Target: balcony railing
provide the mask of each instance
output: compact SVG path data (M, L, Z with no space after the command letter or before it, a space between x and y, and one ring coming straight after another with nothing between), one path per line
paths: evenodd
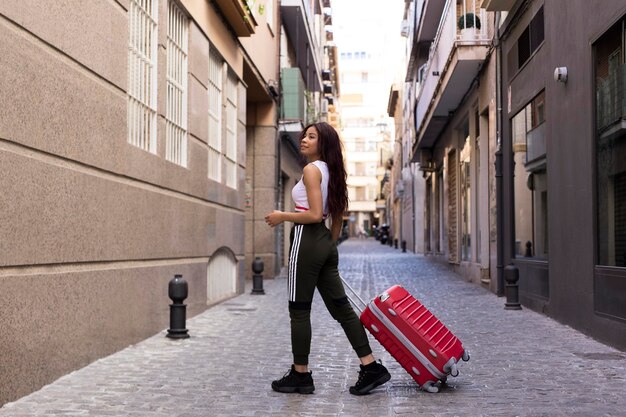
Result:
M626 119L626 90L624 87L626 83L626 65L618 65L615 70L611 71L607 78L598 81L596 89L597 107L597 128L599 132L603 132L610 128L617 123L620 123Z
M546 152L546 123L542 123L534 129L530 131L526 134L526 163L528 164L541 158L545 156Z
M487 15L484 9L480 9L478 0L473 2L474 14L480 22L480 29L476 27L464 28L476 22L473 18L463 19L464 23L463 30L459 29L459 17L457 13L457 0L447 0L436 36L430 48L428 60L419 94L416 115L419 124L423 123L431 104L432 100L449 58L455 48L461 46L483 44L489 41L489 35ZM473 10L467 10L470 14Z

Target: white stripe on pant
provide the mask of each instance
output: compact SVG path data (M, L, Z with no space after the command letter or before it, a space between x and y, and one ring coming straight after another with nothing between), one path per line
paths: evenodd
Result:
M298 255L302 234L303 229L304 225L296 225L294 232L294 238L291 250L290 258L289 263L288 284L289 296L289 301L295 301L296 293L296 283L297 265Z

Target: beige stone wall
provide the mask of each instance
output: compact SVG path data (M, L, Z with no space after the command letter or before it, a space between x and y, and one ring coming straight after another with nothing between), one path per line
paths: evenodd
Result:
M197 21L189 20L188 168L165 161L166 31L167 1L159 1L157 154L152 154L127 143L128 28L127 1L85 1L41 2L33 0L0 1L0 167L0 283L6 308L0 310L0 380L0 404L19 398L73 370L169 327L167 284L174 274L181 273L189 284L188 318L204 310L207 305L207 266L214 251L227 247L237 259L237 293L244 290L244 200L246 157L246 87L240 83L238 94L238 188L234 190L207 178L208 106L207 87L209 43L218 47L235 72L241 77L243 56L234 39L206 1L183 1Z
M276 128L272 126L256 126L249 129L247 148L250 162L246 174L247 185L249 192L249 205L246 215L246 260L246 266L249 276L251 276L251 264L255 256L259 256L264 262L264 270L263 275L266 279L274 277L277 273L274 267L276 250L274 230L265 223L264 216L276 208L276 185L277 167Z

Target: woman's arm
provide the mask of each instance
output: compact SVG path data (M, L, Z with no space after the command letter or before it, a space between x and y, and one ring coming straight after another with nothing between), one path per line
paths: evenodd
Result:
M265 220L267 224L273 227L285 221L303 224L318 223L322 221L323 215L321 184L322 176L321 171L314 164L308 164L303 171L303 181L306 189L309 206L309 210L302 212L286 212L274 210L273 212L266 215Z

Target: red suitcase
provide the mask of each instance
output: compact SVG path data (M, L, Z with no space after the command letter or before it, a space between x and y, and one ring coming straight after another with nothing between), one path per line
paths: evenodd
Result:
M444 382L448 375L458 376L457 364L460 360L469 361L469 355L458 338L425 307L401 286L395 285L382 293L367 304L360 317L362 323L385 348L404 368L413 378L422 390L433 392L439 392L440 381ZM351 287L346 283L347 287L365 304Z

